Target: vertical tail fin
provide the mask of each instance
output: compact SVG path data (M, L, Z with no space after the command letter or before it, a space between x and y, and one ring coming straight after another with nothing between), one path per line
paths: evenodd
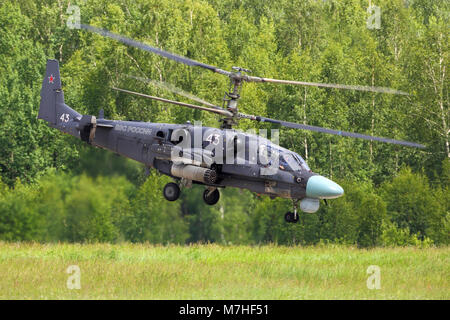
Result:
M48 60L47 62L46 73L42 82L40 108L38 115L38 119L42 119L55 126L62 122L61 124L82 116L64 103L64 94L61 87L61 81L59 68L59 64L57 60Z

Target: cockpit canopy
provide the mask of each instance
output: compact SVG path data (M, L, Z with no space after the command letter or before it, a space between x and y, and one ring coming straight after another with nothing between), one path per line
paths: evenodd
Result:
M234 142L225 144L226 149L225 155L234 154L235 157L243 159L250 162L264 166L275 165L281 170L297 172L300 171L311 171L304 159L296 153L284 148L261 136L249 133L231 131L227 131L226 140L230 140Z
M301 171L303 170L310 171L310 169L306 162L305 162L301 156L293 152L290 152L286 153L282 153L280 156L280 169L284 169L290 171Z
M278 146L267 140L263 139L262 141L263 143L259 145L259 155L260 163L264 165L272 164L273 161L278 160L278 165L281 170L290 171L311 171L309 167L305 161L301 156L296 153Z

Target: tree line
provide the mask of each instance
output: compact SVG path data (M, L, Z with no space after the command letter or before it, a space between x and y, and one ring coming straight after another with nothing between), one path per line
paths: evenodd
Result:
M208 206L201 201L202 187L186 188L180 201L168 202L161 195L162 187L171 180L154 172L140 185L134 184L124 176L110 175L99 175L94 177L85 173L78 175L56 172L53 168L40 177L32 184L24 184L18 181L13 188L0 184L0 239L8 241L32 240L46 242L66 241L71 242L146 242L164 244L171 243L214 242L226 244L261 244L266 243L311 245L323 242L356 245L363 247L377 246L449 244L450 222L446 206L449 200L448 189L431 188L426 177L405 168L391 181L385 182L376 189L371 183L342 180L341 184L346 190L345 197L331 201L314 214L301 213L299 224L286 224L283 214L291 209L288 201L255 196L246 191L231 189L222 189L222 198L217 206Z

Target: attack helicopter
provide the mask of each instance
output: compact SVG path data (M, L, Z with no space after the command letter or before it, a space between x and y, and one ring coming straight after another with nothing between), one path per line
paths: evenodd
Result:
M189 66L202 68L227 77L230 81L230 89L225 94L222 107L198 99L203 106L156 97L122 88L112 87L116 91L179 106L215 113L220 116L220 128L204 127L195 123L173 124L105 119L103 109L98 116L81 114L65 104L60 75L58 60L48 60L42 86L38 118L46 121L49 126L71 135L95 147L106 149L142 163L148 168L152 168L165 175L172 177L175 181L167 184L163 190L163 196L170 202L178 199L181 191L180 187L190 187L193 183L206 186L202 198L207 205L215 205L220 197L219 189L227 187L246 189L258 194L291 199L293 204L293 210L285 213L286 222L298 222L298 207L304 212L314 213L319 209L320 200L335 199L345 194L343 188L331 180L312 171L302 157L297 153L282 147L265 137L258 135L233 129L240 119L276 124L285 127L419 148L425 148L422 144L284 121L256 115L250 115L239 112L238 105L242 85L247 82L266 83L320 87L404 95L409 94L398 90L381 87L319 83L289 80L283 80L251 76L251 71L241 67L234 67L229 71L190 59L93 26L81 24L80 28L175 61Z

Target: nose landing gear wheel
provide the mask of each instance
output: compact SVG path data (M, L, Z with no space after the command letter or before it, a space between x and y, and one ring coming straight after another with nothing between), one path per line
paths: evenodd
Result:
M175 183L172 182L167 184L166 185L163 190L163 194L166 200L170 201L174 201L178 199L180 195L180 190L179 186Z
M210 205L214 205L219 201L220 195L219 191L216 189L213 191L208 190L210 189L206 189L203 194L203 199L206 204Z
M285 221L289 223L297 223L299 220L299 216L297 212L297 210L298 200L294 199L293 198L293 202L294 212L287 212L285 215Z
M296 214L292 212L287 212L285 215L285 221L289 223L294 223L298 222L299 218L298 214Z

